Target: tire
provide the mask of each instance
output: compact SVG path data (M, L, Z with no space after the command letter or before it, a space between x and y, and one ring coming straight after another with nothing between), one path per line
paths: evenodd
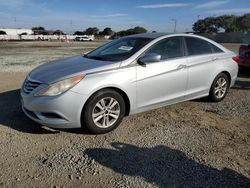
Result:
M125 103L123 98L119 93L114 90L110 89L103 89L103 90L97 92L97 93L93 94L87 102L84 108L82 113L82 117L81 121L82 127L85 126L92 133L97 134L101 134L109 132L113 130L118 127L118 126L121 122L125 114Z
M220 73L214 80L212 85L210 89L209 97L210 101L215 102L219 102L223 100L227 94L228 92L229 86L230 84L229 79L227 75L223 73Z

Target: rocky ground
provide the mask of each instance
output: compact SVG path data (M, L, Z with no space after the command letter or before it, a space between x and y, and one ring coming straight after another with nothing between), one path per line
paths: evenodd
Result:
M204 100L196 100L177 104L124 118L123 122L115 131L102 135L90 135L86 130L54 130L41 126L27 118L21 111L19 99L19 88L29 69L41 63L40 61L30 67L19 65L6 65L2 62L5 56L5 62L12 62L6 57L18 59L23 62L28 59L45 58L42 53L40 57L33 56L32 49L36 54L39 50L33 47L26 51L22 49L14 51L9 43L5 51L0 47L0 161L0 187L141 187L250 187L250 71L241 71L235 87L231 89L224 101L217 103L211 103ZM51 54L63 53L69 55L73 55L82 51L81 47L89 46L88 42L83 44L75 44L72 50L68 45L56 47L44 48ZM24 45L19 43L14 45Z

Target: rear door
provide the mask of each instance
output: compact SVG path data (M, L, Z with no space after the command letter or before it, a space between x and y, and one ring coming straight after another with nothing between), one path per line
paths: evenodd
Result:
M185 42L187 50L187 54L188 74L189 74L188 78L187 93L187 97L193 97L202 95L207 94L211 86L211 81L213 78L219 64L218 65L217 61L223 51L221 50L217 47L205 40L195 37L185 37Z

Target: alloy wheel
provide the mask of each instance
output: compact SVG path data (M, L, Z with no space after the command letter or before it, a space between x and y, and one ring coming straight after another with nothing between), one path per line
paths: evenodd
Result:
M214 93L217 98L223 98L226 93L227 89L227 81L224 77L220 77L216 82L215 86Z
M100 128L107 128L111 126L118 120L120 113L120 106L119 102L115 99L111 97L106 97L97 102L93 109L92 113L92 117L94 124Z

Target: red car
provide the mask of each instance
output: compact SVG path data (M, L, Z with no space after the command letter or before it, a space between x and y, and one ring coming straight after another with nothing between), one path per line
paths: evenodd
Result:
M250 68L250 44L246 45L241 45L239 50L239 54L236 58L235 60L236 60L239 66L243 68L243 67Z
M240 68L250 68L250 32L248 33L247 33L243 41L244 44L241 45L239 49L239 54L236 58L235 56L234 59L238 64Z

